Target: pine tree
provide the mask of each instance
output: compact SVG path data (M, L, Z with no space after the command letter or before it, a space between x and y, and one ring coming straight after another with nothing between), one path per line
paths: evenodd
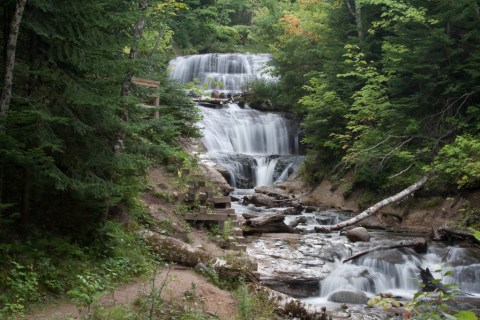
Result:
M136 106L139 97L147 93L139 88L133 88L132 94L125 98L119 94L126 74L142 75L147 69L150 52L141 53L146 46L136 37L137 60L129 59L127 50L134 42L134 27L142 14L136 3L129 1L93 1L33 0L26 5L18 40L13 92L9 113L0 119L3 130L0 134L0 164L3 174L0 181L1 199L3 210L0 220L20 221L71 234L94 228L104 221L109 208L120 203L128 206L141 189L145 172L152 159L165 159L177 151L172 145L189 125L184 119L195 119L195 113L190 103L174 114L168 108L162 113L175 119L176 124L154 121L145 121L147 111ZM113 147L120 131L125 133L124 152L116 156ZM156 30L158 25L147 16L145 31ZM2 5L3 13L10 13L15 4L7 3ZM125 102L129 111L128 119L124 118ZM142 137L144 132L150 132L150 137Z

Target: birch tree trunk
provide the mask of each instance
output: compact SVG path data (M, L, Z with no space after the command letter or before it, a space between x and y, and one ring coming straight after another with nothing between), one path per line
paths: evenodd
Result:
M359 39L362 40L364 39L364 30L362 12L362 8L360 2L359 4L359 0L355 0L355 17L357 29L357 34Z
M346 227L354 224L370 216L382 208L388 205L399 201L412 194L424 186L429 179L434 175L434 171L432 171L422 177L416 182L410 186L400 192L377 203L367 209L356 216L350 219L328 227L319 227L315 228L320 232L325 231L331 231L340 230Z
M15 58L17 42L20 26L23 14L26 4L26 0L17 0L15 12L13 16L8 37L8 41L6 51L6 56L4 76L4 87L0 99L0 116L5 116L9 109L12 92L13 80L13 71L15 63Z
M349 10L351 15L354 17L356 25L358 38L361 40L365 39L364 38L364 27L362 13L362 8L359 0L355 0L353 1L353 5L354 7L352 9L352 3L351 5L350 0L346 0L345 2Z

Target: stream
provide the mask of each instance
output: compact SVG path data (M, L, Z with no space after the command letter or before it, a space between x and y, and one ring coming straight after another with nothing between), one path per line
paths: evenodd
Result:
M337 233L325 234L314 233L314 226L328 226L349 218L352 214L333 210L320 210L309 212L303 211L300 216L286 216L285 223L290 224L302 216L303 222L296 227L298 234L267 234L253 238L246 251L258 262L258 270L262 281L270 287L316 305L343 303L364 305L368 297L380 293L390 293L402 300L411 299L419 289L418 267L429 268L437 279L441 279L442 283L458 285L461 296L466 296L472 305L480 303L480 249L463 243L452 246L439 242L429 242L427 253L420 254L408 248L396 249L373 252L346 263L341 262L353 254L379 245L383 246L397 244L401 241L415 238L416 234L399 234L383 231L370 231L370 242L349 242L345 236ZM230 103L221 108L210 108L198 106L202 114L203 142L207 150L201 157L202 161L217 163L222 169L222 173L235 190L231 193L237 198L252 194L256 186L270 186L283 181L299 166L304 157L299 154L299 123L289 115L280 113L267 113ZM209 84L208 79L215 79L215 85L208 87L208 93L215 89L224 92L240 92L243 82L256 77L270 77L262 72L265 62L271 58L267 55L233 54L207 54L184 57L178 57L170 62L171 77L185 83L198 79L201 84ZM246 213L262 214L289 209L257 207L237 202L232 204L238 215ZM451 271L451 275L443 276L447 271ZM224 84L218 87L218 81Z

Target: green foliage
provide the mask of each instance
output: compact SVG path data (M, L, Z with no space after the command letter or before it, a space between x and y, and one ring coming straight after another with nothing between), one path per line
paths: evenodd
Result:
M265 320L275 319L275 307L274 303L270 300L267 293L263 291L259 291L253 292L249 287L242 279L238 287L235 292L235 296L237 303L238 315L237 319L242 320L256 319Z
M476 230L477 229L470 228L470 232L471 230L474 236L477 240L480 240L480 231Z
M461 213L461 217L458 222L460 227L478 229L480 229L480 208L471 204L469 201L465 201L463 206L464 207L459 210Z
M279 99L303 116L304 140L310 151L302 169L307 178L316 182L324 177L341 176L348 172L352 173L355 184L383 194L395 192L409 185L427 170L437 167L442 173L433 187L442 192L451 192L451 185L444 182L453 181L462 189L478 187L478 148L479 98L478 73L473 69L480 67L478 7L469 0L458 1L454 4L444 0L404 2L381 0L351 2L337 1L304 1L298 2L262 0L257 3L253 21L257 23L252 32L252 37L270 47L273 54L272 64L278 77ZM354 4L362 4L356 12Z
M236 293L236 297L238 304L238 319L243 320L253 319L254 318L253 313L253 302L248 290L248 286L244 283L237 289Z
M74 289L68 291L67 293L78 306L80 313L84 319L87 319L90 313L93 302L102 295L102 291L106 288L102 285L102 281L97 275L89 274L83 275L77 275L78 283Z
M7 286L18 295L17 301L20 297L24 301L35 301L40 298L38 290L39 288L39 283L38 274L30 268L13 261L12 263L13 267L10 271L6 281Z
M88 314L94 299L103 291L107 291L117 285L149 271L153 263L148 249L142 240L135 234L126 230L118 224L109 222L103 229L97 230L95 241L87 247L78 245L58 236L48 235L31 229L26 239L15 238L8 244L3 244L0 248L0 254L7 259L0 263L0 287L5 288L0 295L0 309L6 317L21 312L29 307L33 307L46 296L53 294L57 296L68 294L81 308L84 314Z
M151 2L145 14L144 37L133 44L131 27L135 25L141 14L135 2L85 1L79 6L67 1L48 0L31 2L27 7L22 22L20 37L16 48L15 85L9 112L0 119L0 170L1 210L0 221L9 223L42 225L43 229L66 235L73 234L81 241L90 241L95 229L104 223L111 208L121 204L131 210L135 198L143 189L143 177L150 164L157 161L180 165L186 156L179 148L178 140L182 137L192 138L200 136L194 123L199 119L198 113L181 89L166 79L165 68L152 68L152 63L166 63L170 56L168 49L171 32L162 20L182 6L174 1L163 3ZM122 82L132 74L136 76L162 80L162 86L158 91L161 97L160 119L152 119L150 111L136 105L148 97L153 90L132 86L128 96L120 96ZM8 22L11 18L11 3L1 4L3 18ZM129 59L128 49L133 46L138 50L137 59ZM0 35L3 40L8 35L3 30Z
M247 95L248 102L252 105L256 104L260 104L263 102L268 102L272 107L272 111L287 111L291 108L281 99L282 93L282 89L277 81L272 79L255 79L246 82L241 89L249 94Z
M454 142L443 147L440 151L435 161L435 167L445 174L450 181L454 181L459 188L474 188L480 186L480 140L476 137L468 135L460 135L462 136L457 136Z
M243 46L248 45L248 38L250 26L252 4L250 1L232 0L202 1L196 0L185 1L187 7L176 16L168 21L169 25L174 32L173 39L174 45L184 53L189 54L199 52L229 52L241 50Z
M457 286L453 284L442 284L444 291L426 292L420 291L415 294L412 300L405 305L405 311L404 316L408 319L469 319L472 315L475 317L474 313L470 311L459 311L452 308L450 302L455 300L455 297L458 293ZM445 272L440 269L433 272L440 275L440 279L432 280L436 283L442 283L442 278L452 275L450 270Z

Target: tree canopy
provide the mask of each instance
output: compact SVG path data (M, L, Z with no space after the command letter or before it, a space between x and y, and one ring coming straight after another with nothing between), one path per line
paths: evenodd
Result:
M21 22L16 49L12 96L9 108L0 118L0 224L11 222L33 223L51 230L80 233L104 222L109 209L117 205L129 206L143 186L144 174L152 160L166 161L182 152L176 146L181 135L198 135L193 125L198 116L192 105L184 96L181 90L169 82L165 75L165 67L152 67L153 63L169 61L171 32L164 22L172 11L181 7L176 2L146 1L84 1L32 0L27 2ZM128 83L132 75L160 80L162 85L158 92L161 97L161 119L152 119L149 111L139 107L138 103L154 92ZM13 20L16 1L6 1L0 6L2 19L6 24ZM2 52L6 55L7 43L11 29L6 25L0 33ZM119 94L126 80L131 88L129 95ZM134 48L137 52L134 60L131 53ZM142 24L142 30L138 29L139 20Z
M268 33L273 54L273 63L280 78L279 86L284 95L289 97L290 109L304 118L305 141L310 151L304 168L315 181L327 177L341 176L353 171L354 183L378 191L398 190L433 168L441 169L437 184L437 190L449 192L459 188L473 188L479 186L477 145L479 140L479 43L480 19L478 2L469 0L451 1L334 0L322 1L312 0L276 2L265 1L252 20L259 22L253 31L263 42L268 40L260 35ZM447 184L441 181L456 181Z

